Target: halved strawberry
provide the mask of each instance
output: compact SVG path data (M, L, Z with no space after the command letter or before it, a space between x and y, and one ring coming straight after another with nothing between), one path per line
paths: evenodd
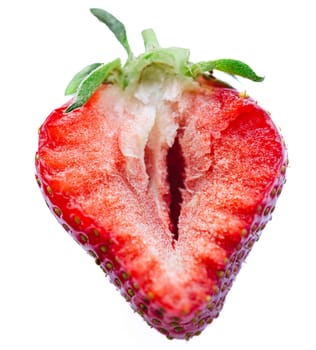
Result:
M285 180L287 153L281 137L267 112L248 96L215 79L210 71L216 69L258 81L262 80L243 62L225 59L194 64L188 62L189 51L177 48L161 49L152 30L143 31L146 53L134 59L127 41L124 26L110 14L94 8L91 12L113 31L128 53L128 60L122 68L119 59L107 64L93 64L81 71L68 86L67 93L76 93L75 99L52 112L40 128L38 151L36 155L37 180L51 211L63 226L96 261L137 312L152 326L170 338L189 338L200 333L220 312L226 295L244 260L270 218Z

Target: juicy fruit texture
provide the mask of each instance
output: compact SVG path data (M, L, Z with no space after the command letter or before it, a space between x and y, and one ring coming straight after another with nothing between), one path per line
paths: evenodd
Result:
M36 157L37 179L49 207L61 224L96 261L132 307L153 327L170 338L189 338L200 333L219 314L227 294L244 260L270 218L285 180L287 157L284 143L269 115L250 98L232 89L202 79L198 82L186 83L180 80L170 78L161 82L144 82L132 93L114 85L102 84L84 106L65 114L68 104L52 112L40 129L38 151Z

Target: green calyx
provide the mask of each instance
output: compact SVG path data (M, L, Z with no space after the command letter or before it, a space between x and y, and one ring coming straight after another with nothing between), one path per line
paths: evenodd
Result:
M144 53L135 58L128 43L125 27L119 20L105 10L95 8L90 10L93 15L110 29L124 48L128 57L123 67L119 58L109 63L95 63L88 66L75 75L68 85L65 91L66 96L75 94L73 103L66 109L67 113L84 105L100 85L106 83L119 85L123 90L128 86L134 86L138 84L142 81L159 81L164 78L170 76L174 76L182 78L190 78L194 80L200 76L215 70L221 71L233 76L239 76L257 82L261 82L264 78L259 76L246 64L238 60L228 59L222 59L193 63L189 62L190 53L188 49L174 47L168 48L161 48L154 32L151 28L142 32L145 49Z

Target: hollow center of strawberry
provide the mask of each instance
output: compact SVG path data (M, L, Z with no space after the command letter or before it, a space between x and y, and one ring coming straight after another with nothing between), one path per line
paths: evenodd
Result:
M185 164L184 159L178 137L176 137L173 146L168 150L167 157L167 163L168 175L167 179L170 186L170 194L171 198L170 203L170 229L174 236L174 239L177 240L179 232L178 226L178 222L181 209L181 205L183 200L181 191L185 188L184 184L185 170Z

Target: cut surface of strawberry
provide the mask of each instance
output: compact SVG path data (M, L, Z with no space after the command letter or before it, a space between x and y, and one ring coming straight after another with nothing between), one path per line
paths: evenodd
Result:
M79 73L67 88L72 93L76 92L75 99L52 112L40 128L38 151L36 155L37 180L50 209L69 234L92 256L134 309L152 326L168 337L188 339L198 334L219 314L226 296L243 262L271 216L285 180L287 155L283 140L268 114L254 100L217 80L209 73L204 74L203 70L218 69L258 81L262 80L246 65L240 62L226 59L195 64L188 63L187 49L160 49L152 30L144 33L146 53L135 59L130 50L122 24L105 11L93 8L92 13L108 26L126 49L129 59L123 68L117 60L107 65L94 64ZM114 21L119 32L110 25Z

